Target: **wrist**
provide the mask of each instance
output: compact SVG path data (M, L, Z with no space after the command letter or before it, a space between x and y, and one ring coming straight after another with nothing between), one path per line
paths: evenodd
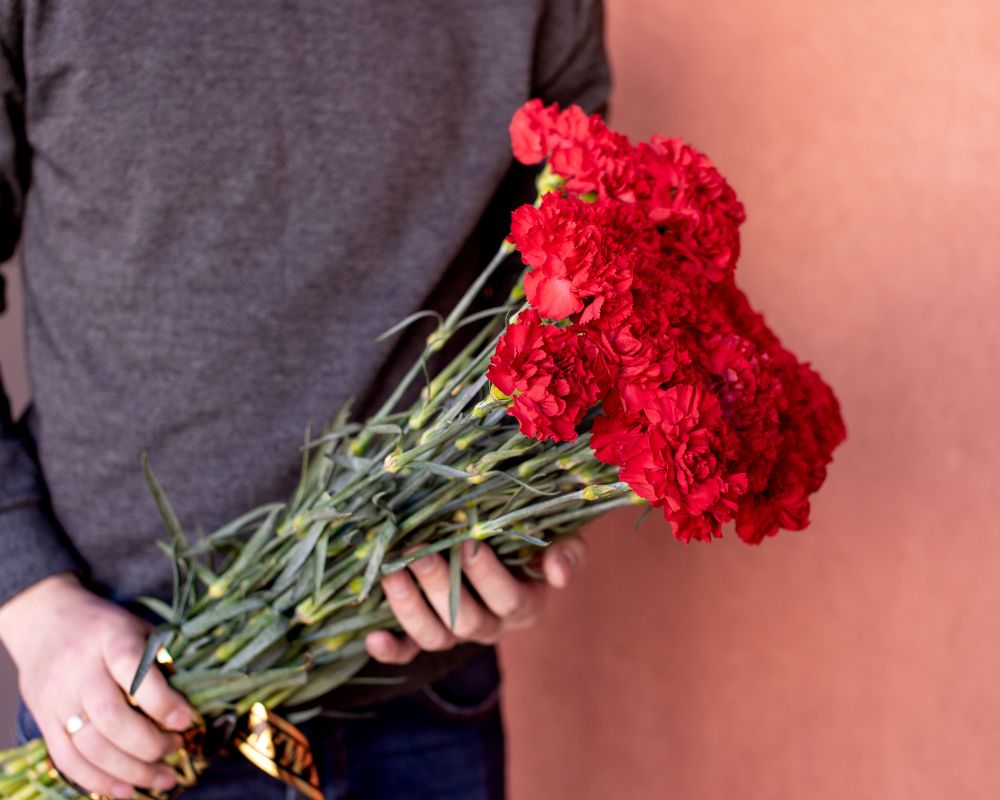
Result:
M53 610L62 607L68 600L72 601L75 595L86 591L73 572L61 572L49 576L31 585L12 597L0 607L0 640L16 663L22 641L34 631L37 635L38 630L37 625L46 617L52 618Z

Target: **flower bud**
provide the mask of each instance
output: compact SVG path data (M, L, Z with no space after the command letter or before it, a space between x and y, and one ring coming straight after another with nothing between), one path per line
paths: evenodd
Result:
M561 189L565 184L565 180L559 175L552 170L550 165L546 164L544 168L538 175L536 179L536 187L539 198L547 193Z
M464 451L483 435L482 430L474 430L469 433L457 438L454 444L455 449L459 451Z
M407 422L408 427L413 430L419 430L423 428L427 421L428 417L423 407L409 416Z
M506 401L512 399L507 395L494 384L490 384L489 395L493 400L502 401Z
M470 530L470 534L471 538L481 541L486 539L498 532L495 529L487 527L485 523L476 523Z
M427 337L426 341L428 349L432 352L436 352L442 349L444 345L451 337L451 332L443 328L438 328Z
M620 486L616 484L611 485L603 485L589 486L582 490L581 495L584 500L589 501L594 501L615 493L620 492Z
M350 636L345 633L322 639L322 648L331 652L335 652L342 648L346 644L350 641Z
M402 449L398 447L386 456L383 463L383 467L386 472L393 474L398 473L402 468L404 464L401 458L402 454Z
M370 545L366 543L356 547L353 554L356 559L362 561L366 560L370 554Z

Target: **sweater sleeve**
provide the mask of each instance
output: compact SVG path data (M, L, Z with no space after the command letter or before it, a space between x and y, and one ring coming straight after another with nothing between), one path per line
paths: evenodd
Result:
M533 96L541 98L546 103L557 102L563 107L577 103L587 113L607 114L611 79L605 44L603 0L549 0L545 5L538 28L535 62Z
M24 419L14 421L6 392L0 379L0 604L34 583L52 574L78 568L77 559L49 509L44 483L35 453L35 448ZM7 261L15 251L20 235L24 196L30 179L30 161L24 123L24 85L20 54L20 16L9 8L18 4L5 4L0 23L0 94L3 103L0 118L0 262Z

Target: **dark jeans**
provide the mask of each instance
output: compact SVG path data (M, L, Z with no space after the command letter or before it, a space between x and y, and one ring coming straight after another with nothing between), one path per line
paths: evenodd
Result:
M301 726L311 741L326 800L501 800L504 796L504 741L499 705L499 677L493 652L487 652L421 691L367 709L349 718L320 718ZM292 800L300 795L240 757L235 756L213 763L197 787L182 795L187 800ZM17 720L18 734L22 741L40 735L32 717L22 703Z

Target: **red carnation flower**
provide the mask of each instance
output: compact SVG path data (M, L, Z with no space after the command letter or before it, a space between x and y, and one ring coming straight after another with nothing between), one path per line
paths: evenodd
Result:
M637 493L662 509L678 538L708 540L719 535L721 523L736 517L739 536L755 543L783 528L799 529L808 523L809 495L821 485L834 449L844 437L844 425L833 393L817 374L788 352L732 281L740 248L739 228L746 214L734 191L705 155L679 139L656 137L638 146L575 106L562 110L533 101L518 111L510 127L515 156L525 164L543 161L563 180L561 192L546 195L539 207L517 210L511 235L528 267L524 290L541 317L571 321L570 329L542 325L540 319L526 317L525 330L513 330L490 370L515 396L514 409L524 428L557 438L573 434L588 407L601 398L605 414L596 419L591 444L599 459L619 467L620 475ZM554 423L552 415L565 405L567 422Z
M826 467L832 459L833 451L847 435L837 401L830 388L808 365L797 363L791 354L782 349L778 359L781 364L780 375L786 405L781 416L781 446L766 486L759 492L742 500L737 519L737 533L748 543L759 543L766 537L775 535L779 529L800 530L808 525L810 508L809 495L819 489L826 477Z
M781 438L779 414L785 402L780 381L766 358L762 357L752 342L734 333L704 338L700 355L703 367L713 380L713 387L719 399L724 415L739 441L739 454L736 460L737 470L747 473L749 493L761 491L767 484L770 473L777 456Z
M514 115L510 129L514 157L523 164L537 164L547 157L553 170L566 181L566 190L579 194L598 192L602 195L627 202L634 202L633 186L639 178L634 148L627 137L608 128L598 115L588 115L578 106L574 105L560 111L556 103L546 107L536 98L524 104Z
M487 374L488 379L503 393L513 398L510 413L518 419L522 434L540 440L571 441L577 437L576 427L590 408L598 402L603 390L594 370L595 352L593 345L573 328L544 324L536 310L528 309L519 314L517 320L509 325L500 339Z
M740 250L739 227L745 219L745 212L734 191L706 156L680 139L657 137L638 146L639 156L649 181L647 192L638 200L653 221L665 226L664 247L675 250L701 266L712 281L720 281L734 270Z
M680 348L676 332L658 325L659 320L640 317L634 313L627 323L617 328L591 329L587 333L597 346L597 364L605 375L610 390L604 400L604 408L607 414L625 419L635 418L646 406L650 395L674 377L680 364L688 362L687 355Z
M513 214L510 238L521 253L524 263L531 267L523 282L528 301L544 318L559 319L570 317L582 323L600 320L602 325L618 325L628 316L632 303L631 288L633 276L643 259L650 258L655 249L655 230L631 207L604 202L588 203L575 197L548 193L538 208L528 205L518 208Z
M632 422L604 415L595 421L592 444L599 460L620 466L619 476L639 495L664 510L665 516L673 525L675 535L685 540L718 536L722 522L732 518L736 511L736 498L746 491L746 476L730 472L730 465L734 444L715 395L703 388L684 384L652 393L640 421ZM704 517L704 522L694 523L694 517Z
M520 162L527 165L537 164L547 157L550 151L549 141L556 124L559 114L557 104L545 107L540 99L532 99L519 108L513 117L509 127L512 142L513 156Z
M598 115L587 116L579 106L571 106L560 113L550 139L551 154L549 160L552 169L566 180L566 190L580 194L595 192L602 196L626 202L635 176L633 168L634 148L627 137L608 128Z

